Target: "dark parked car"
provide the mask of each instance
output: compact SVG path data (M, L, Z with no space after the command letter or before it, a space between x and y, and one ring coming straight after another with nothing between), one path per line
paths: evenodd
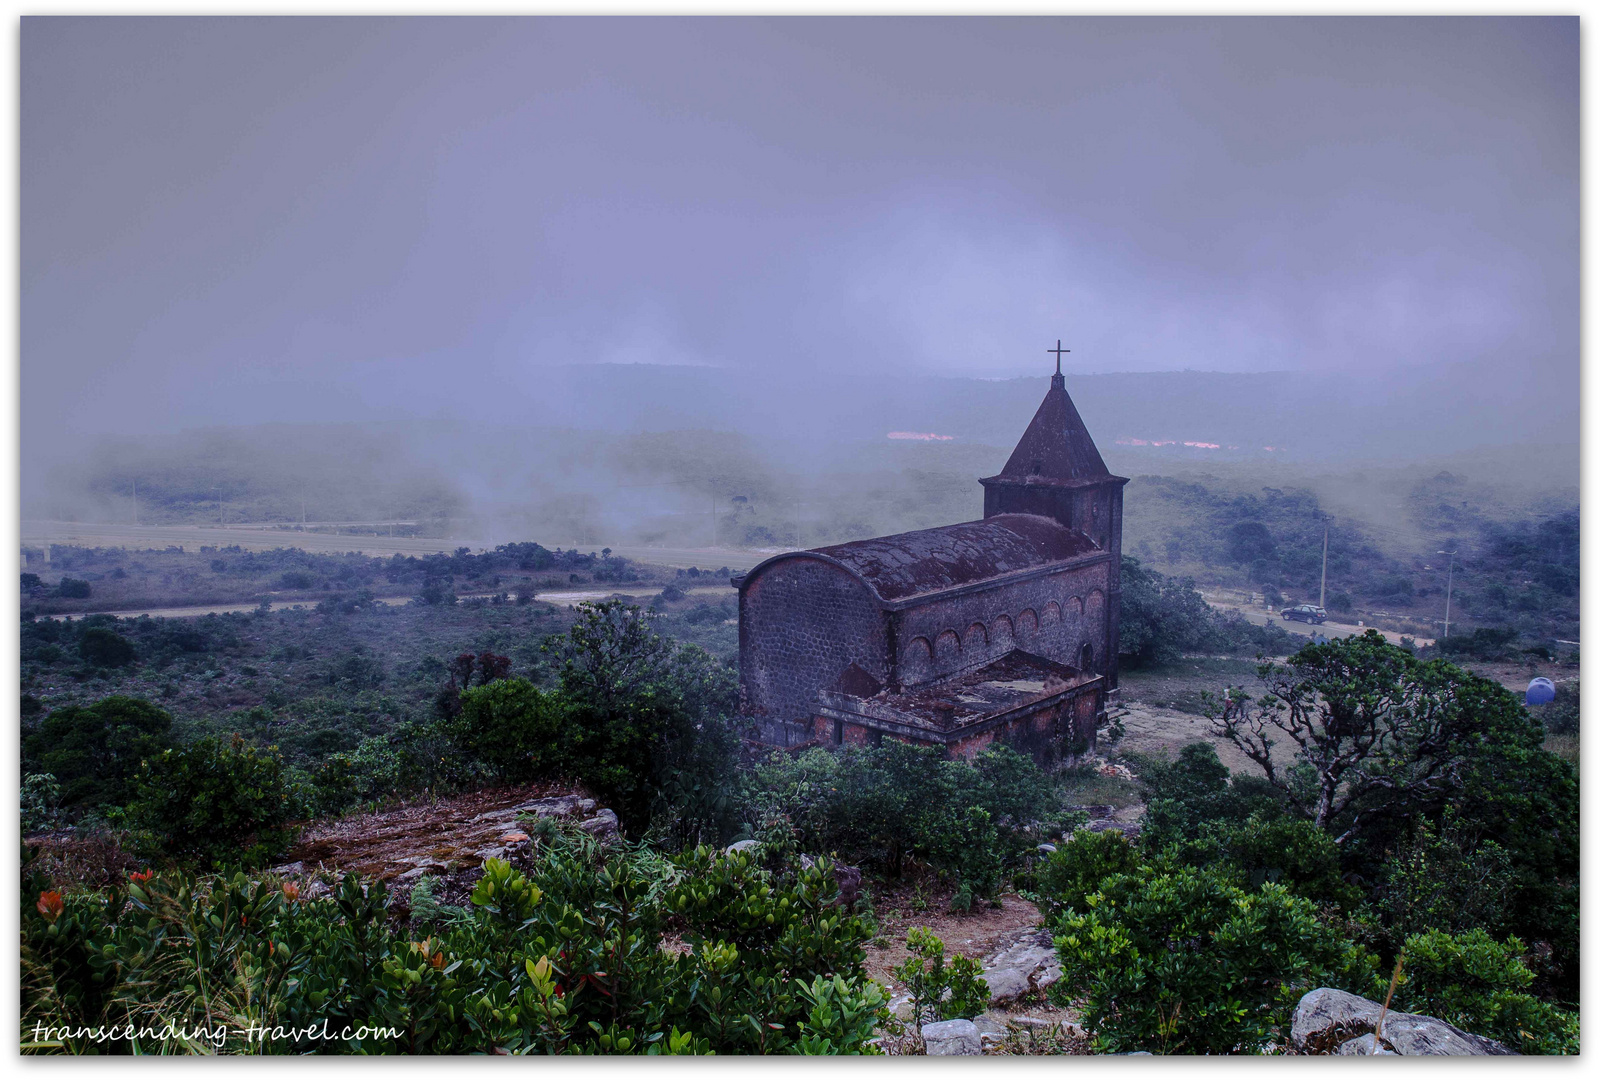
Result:
M1319 606L1307 604L1282 609L1281 615L1284 620L1297 620L1319 625L1327 620L1327 613L1325 609Z

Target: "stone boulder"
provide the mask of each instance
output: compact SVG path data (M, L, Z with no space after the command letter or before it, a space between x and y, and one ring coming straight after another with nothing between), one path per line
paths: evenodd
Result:
M1107 804L1080 804L1064 806L1065 810L1071 812L1084 812L1090 820L1111 819L1115 813L1115 807Z
M748 853L754 858L761 841L754 839L746 839L730 844L725 850L726 854L743 853Z
M1041 927L1024 932L1011 943L1003 947L984 961L982 975L989 987L991 1004L1001 1004L1048 988L1061 978L1061 970L1050 932Z
M580 822L578 827L603 843L618 838L620 834L620 822L615 812L608 808L601 810L593 816Z
M840 863L834 862L831 867L840 893L838 904L847 908L852 907L856 902L860 894L862 876L859 868ZM808 870L812 868L816 862L810 855L801 854L800 861L802 868Z
M1403 1056L1451 1055L1458 1056L1514 1055L1515 1051L1492 1039L1468 1033L1436 1018L1392 1011L1384 1015L1381 1038L1373 1040L1383 1005L1333 988L1318 988L1301 997L1293 1017L1289 1041L1296 1051L1307 1054L1360 1054L1391 1053Z
M922 1025L921 1032L927 1056L982 1055L981 1033L972 1020L957 1019Z

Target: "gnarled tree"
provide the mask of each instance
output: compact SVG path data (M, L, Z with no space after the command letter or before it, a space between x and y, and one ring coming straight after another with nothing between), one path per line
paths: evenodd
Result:
M1472 765L1485 749L1504 741L1519 743L1532 733L1527 716L1505 688L1442 661L1424 662L1370 630L1365 635L1305 647L1283 664L1265 664L1257 671L1267 691L1255 699L1235 689L1207 706L1214 733L1227 738L1258 765L1295 810L1342 843L1361 830L1370 815L1392 816L1434 812L1462 790ZM1287 743L1295 748L1292 759L1282 752Z

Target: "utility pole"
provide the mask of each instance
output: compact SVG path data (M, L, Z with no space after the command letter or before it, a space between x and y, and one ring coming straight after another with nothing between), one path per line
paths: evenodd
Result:
M1447 594L1444 624L1444 638L1449 638L1449 632L1451 595L1453 579L1453 559L1458 550L1446 552L1441 550L1435 553L1444 554L1450 557L1447 566Z
M1326 575L1329 531L1330 523L1325 519L1325 526L1320 594L1319 595L1319 607L1326 609Z

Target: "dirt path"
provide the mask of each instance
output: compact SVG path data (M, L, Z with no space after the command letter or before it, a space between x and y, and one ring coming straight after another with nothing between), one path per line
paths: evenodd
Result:
M1335 639L1364 634L1369 629L1377 629L1391 644L1400 645L1402 636L1410 636L1376 627L1357 626L1330 620L1318 625L1283 619L1278 612L1268 613L1257 608L1239 603L1224 594L1202 591L1201 595L1210 606L1219 610L1236 611L1248 621L1257 625L1279 625L1290 633L1310 638L1313 633L1320 633L1324 638ZM1433 637L1414 637L1415 644L1419 647L1434 645Z
M921 897L924 910L915 910L919 887L910 883L874 892L874 902L880 924L879 944L868 945L866 967L869 975L889 988L897 984L891 971L907 959L906 936L915 927L928 927L946 943L946 956L961 955L981 960L993 952L1001 940L1039 924L1041 917L1036 906L1011 893L999 898L1000 908L991 910L987 905L966 914L949 911L951 888L924 888Z

